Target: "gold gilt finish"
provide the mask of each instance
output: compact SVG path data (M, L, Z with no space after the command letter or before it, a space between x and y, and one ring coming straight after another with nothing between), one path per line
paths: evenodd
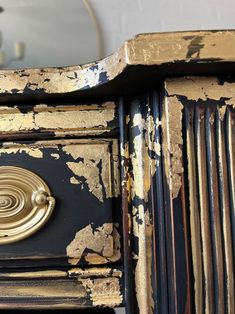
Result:
M216 77L198 77L191 76L179 78L166 79L166 96L165 102L168 106L169 116L173 118L168 127L177 132L177 136L173 137L173 132L169 132L170 136L169 143L180 146L179 136L183 131L183 124L179 122L182 118L184 113L185 119L187 159L188 165L189 204L190 218L190 227L194 283L195 313L235 313L234 284L233 244L234 190L234 150L235 146L234 133L235 83L227 81L223 82ZM178 176L183 176L183 165L177 157L181 157L178 148L174 147L172 186L178 194Z
M0 245L6 244L18 241L28 237L40 229L50 217L55 205L55 199L52 197L48 186L39 176L32 172L23 168L8 166L2 166L0 169Z
M87 90L104 84L112 81L116 78L130 66L140 65L147 66L153 65L160 66L170 63L180 62L184 63L191 62L208 63L208 60L216 61L220 63L235 62L235 31L230 31L204 31L184 32L162 33L143 34L125 42L114 54L98 62L81 65L59 68L32 69L6 70L0 71L0 90L1 96L8 95L32 95L39 92L44 95L52 95L70 93Z

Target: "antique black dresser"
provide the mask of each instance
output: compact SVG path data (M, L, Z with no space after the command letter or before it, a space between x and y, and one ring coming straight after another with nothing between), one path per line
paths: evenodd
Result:
M9 70L0 72L0 268L0 309L76 309L96 307L126 307L126 313L235 313L234 283L235 219L235 31L200 31L141 35L125 43L117 52L103 60L86 65L62 68Z

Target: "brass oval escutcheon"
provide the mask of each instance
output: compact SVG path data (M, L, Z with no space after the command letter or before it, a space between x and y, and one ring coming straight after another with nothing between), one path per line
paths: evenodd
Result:
M52 214L55 204L55 200L51 195L50 189L43 179L33 172L20 167L6 166L0 166L0 245L12 243L26 238L38 231L47 221Z

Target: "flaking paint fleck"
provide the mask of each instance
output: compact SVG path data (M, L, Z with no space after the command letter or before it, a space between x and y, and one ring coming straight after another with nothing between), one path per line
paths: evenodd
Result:
M152 224L150 220L149 212L145 210L142 204L137 208L133 208L133 233L138 239L138 249L139 247L138 255L134 253L134 258L137 262L135 270L135 279L136 295L140 313L146 314L150 313L149 309L151 308L151 313L154 307L154 303L152 295L153 293L151 283L151 262L152 254L151 256L152 248ZM149 291L148 297L146 299L146 292ZM145 269L145 272L142 270ZM141 223L139 222L141 219ZM145 291L145 293L142 292Z
M89 225L84 228L76 233L75 237L72 241L67 247L67 255L69 259L70 264L77 265L82 257L90 264L100 264L117 261L121 259L120 244L120 236L116 225L112 223L106 223L101 226L97 228L93 228L92 225ZM85 251L88 250L88 252Z
M118 231L118 224L113 223L113 230L112 234L113 240L113 255L109 257L105 257L100 255L96 253L88 253L85 257L86 262L88 262L88 264L104 264L112 262L116 262L120 260L121 258L121 239L120 235Z
M55 132L58 136L65 132L73 133L71 132L83 133L88 132L97 134L110 131L113 128L108 125L115 120L115 111L116 105L112 102L107 102L100 105L87 105L77 106L73 105L61 106L60 105L51 107L43 104L37 105L27 112L23 113L19 110L19 107L6 107L0 108L0 118L1 122L0 127L0 133L6 133L8 134L16 132L22 132L42 130L47 130L51 132Z
M164 131L165 129L166 138L163 142L163 146L164 154L166 158L165 171L168 174L166 178L167 179L169 188L172 194L173 199L177 197L179 193L182 183L182 174L184 170L182 160L182 147L183 143L182 132L182 114L183 106L176 96L166 97L164 103L165 111L162 120Z
M19 154L23 152L27 154L32 157L37 158L43 158L43 151L41 149L37 148L29 147L25 146L21 145L23 146L13 147L15 146L13 142L11 147L0 149L0 153L13 154ZM10 145L10 141L8 144Z
M86 145L71 146L67 145L62 148L64 152L72 157L75 160L66 162L66 164L73 173L71 184L77 184L84 185L84 178L90 192L102 202L106 199L120 194L119 171L119 166L118 147L117 143L114 139L112 142L112 153L110 149L111 141L106 141L99 143L91 143L89 150Z
M109 307L114 307L119 305L122 303L123 299L120 288L120 283L118 278L113 277L113 278L90 279L82 279L78 281L83 285L86 290L90 292L90 298L92 302L92 306L100 306L104 304Z
M110 179L111 169L111 156L110 151L108 145L92 144L92 148L88 150L86 146L79 146L75 147L69 146L64 146L63 149L67 154L73 156L74 162L70 161L66 163L68 167L74 174L77 179L77 184L82 184L82 181L77 178L85 178L85 181L87 184L90 192L95 196L102 202L107 198L112 196L112 191ZM75 181L72 182L75 184Z
M96 267L88 268L84 269L76 267L77 268L72 268L68 270L68 274L70 278L75 278L73 277L82 278L89 278L96 277L94 278L101 277L108 277L113 276L119 278L123 277L122 276L122 271L118 270L120 269L115 269L107 267Z
M79 184L82 183L78 181L75 177L71 177L70 179L70 183L73 184Z
M94 252L104 256L112 256L113 252L113 239L112 235L113 229L113 223L106 223L96 229L92 228L92 225L89 225L76 233L75 237L72 241L67 247L66 251L69 258L74 258L79 261L83 255L84 251L87 249L94 251Z
M131 177L130 175L132 206L132 228L137 248L134 244L133 259L136 263L134 275L135 281L136 295L139 311L141 313L148 314L153 312L154 306L153 293L151 285L151 279L152 275L151 271L152 249L152 224L150 216L149 202L149 198L151 187L152 177L156 173L157 165L157 160L161 154L160 143L155 141L156 136L155 131L156 125L150 110L150 106L147 106L148 110L147 114L139 113L135 113L132 118L132 124L135 131L132 138L133 146L133 151L130 155L132 168Z
M60 158L60 155L56 153L51 153L51 156L57 160Z
M150 188L150 182L149 177L150 173L147 171L144 176L144 170L147 164L146 161L147 155L142 153L146 151L147 147L144 146L142 137L142 133L145 127L145 121L140 113L138 113L134 115L133 120L133 125L134 127L138 127L140 130L139 134L137 135L133 138L134 152L131 156L132 163L134 169L139 169L139 170L135 172L133 180L136 182L141 182L142 178L144 177L144 182L145 186L144 190L143 188L140 184L136 186L134 191L136 196L137 196L141 199L143 199L146 201L148 196L148 192ZM144 159L138 157L141 156L145 156Z
M167 79L166 82L166 89L169 96L180 95L184 96L189 100L199 100L205 101L208 99L219 100L225 96L225 89L226 91L226 98L230 98L235 99L235 91L234 86L235 84L230 82L226 82L222 85L218 84L218 78L214 77L209 78L207 77L198 77L190 76L188 77L177 78Z

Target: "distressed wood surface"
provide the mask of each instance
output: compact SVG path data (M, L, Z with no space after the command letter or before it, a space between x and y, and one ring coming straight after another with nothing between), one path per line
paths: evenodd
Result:
M21 143L5 142L1 144L0 153L0 165L12 165L28 169L40 175L48 184L56 200L55 210L46 225L31 237L19 242L8 245L0 246L0 265L9 265L9 259L36 259L44 266L46 262L41 259L54 258L54 265L77 264L96 264L109 263L120 259L120 237L117 226L112 225L116 222L113 218L113 212L117 206L120 192L118 154L117 140L105 139L73 139L75 140L39 141L32 143ZM25 265L34 263L27 261Z
M0 107L0 135L1 139L14 139L27 138L25 139L38 138L78 137L103 136L110 136L117 135L118 129L118 123L117 104L114 102L110 102L94 104L81 104L74 102L62 104L57 103L53 104L41 103L33 105L23 104L16 105L9 103Z
M163 197L162 188L162 171L160 137L160 130L159 97L157 92L150 92L138 97L128 98L122 99L120 106L126 105L122 112L121 163L123 173L122 178L123 203L124 219L125 257L128 264L125 269L131 270L134 274L133 279L126 280L127 288L130 290L134 284L135 289L134 296L126 293L127 313L167 313L168 311L165 243L165 233L164 212L162 206ZM130 259L128 256L132 256L132 264ZM132 303L134 298L135 304Z
M184 168L184 175L187 179L189 191L185 194L188 199L188 209L190 213L190 228L194 281L194 300L196 313L234 313L235 309L234 298L234 262L235 242L234 238L235 226L234 203L234 144L234 123L235 87L235 82L233 78L211 77L186 77L175 79L166 80L167 100L168 104L174 108L180 108L180 112L173 117L177 121L184 116L183 121L177 125L184 130L184 139L181 143L186 149L184 163L181 157Z
M93 268L85 270L78 268L72 268L68 270L55 270L20 272L0 272L0 287L1 291L0 300L0 309L45 309L69 309L76 308L105 307L121 306L123 303L123 273L122 269L114 268Z
M162 74L167 75L190 73L196 73L206 69L207 72L221 72L225 71L229 72L233 71L229 64L235 63L235 32L231 30L229 31L204 31L146 34L140 35L133 39L125 42L123 46L116 52L103 60L81 66L77 66L60 68L12 70L0 71L0 100L8 99L35 98L48 98L49 96L76 95L84 96L88 95L92 95L96 97L100 95L120 95L120 86L123 93L138 91L138 88L150 86L151 82L152 76L157 74L159 76L155 80L160 78ZM142 75L138 77L135 76L135 66L141 67L142 71ZM153 69L146 72L146 66ZM113 82L111 87L106 84L110 82ZM104 85L108 87L103 89ZM197 64L196 68L193 64Z
M234 232L235 228L234 165L234 117L235 85L233 77L182 77L167 79L163 89L162 84L166 76L181 76L187 74L235 73L235 31L198 31L140 35L124 44L118 51L111 56L91 64L64 68L31 69L0 71L0 101L4 102L0 110L0 164L25 167L42 176L51 188L57 203L53 219L31 238L10 246L0 247L0 309L18 308L49 309L93 307L126 305L127 314L138 313L234 313ZM107 269L101 264L110 264ZM124 248L122 253L122 234Z
M184 163L184 148L183 111L183 105L177 101L176 96L169 97L168 92L168 83L162 90L161 116L162 132L163 177L164 187L164 201L166 240L166 244L168 283L168 291L169 313L191 313L193 309L192 287L193 287L190 255L189 225L188 218L187 185L185 180L186 176L186 169Z

